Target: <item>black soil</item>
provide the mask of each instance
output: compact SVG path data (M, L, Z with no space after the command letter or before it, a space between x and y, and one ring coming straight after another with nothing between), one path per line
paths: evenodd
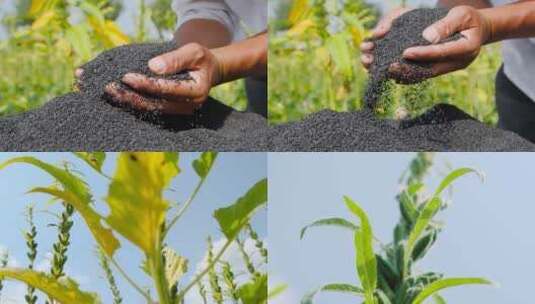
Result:
M170 150L193 151L215 150L220 151L254 151L264 149L266 138L257 136L254 131L268 128L266 119L257 114L239 112L213 99L209 99L195 115L163 115L159 113L138 113L134 111L117 107L108 101L104 93L104 86L113 81L120 81L123 75L129 72L138 72L153 76L148 69L147 62L155 56L174 49L173 43L132 45L117 48L101 54L83 67L84 71L80 85L80 93L72 93L52 100L39 109L11 117L0 119L0 151L82 151L100 150L111 151L134 150ZM167 77L190 82L190 76L186 73Z
M380 119L370 110L348 113L341 113L325 110L314 114L302 121L274 127L270 133L270 151L371 151L375 152L386 151L394 152L399 151L524 151L535 151L535 145L511 132L489 127L479 122L454 106L443 104L439 104L421 116L414 119L401 122L397 121Z
M389 78L388 68L394 63L399 63L409 67L397 80L404 83L415 83L430 77L431 73L428 64L406 60L402 58L403 52L407 49L414 46L429 45L430 43L422 37L422 32L430 25L441 19L447 15L449 9L441 8L424 8L410 11L402 15L393 21L391 30L382 38L375 41L374 57L374 61L370 69L370 80L364 98L365 103L368 108L374 108L384 90L386 82ZM460 38L461 34L457 34L443 41L443 42Z

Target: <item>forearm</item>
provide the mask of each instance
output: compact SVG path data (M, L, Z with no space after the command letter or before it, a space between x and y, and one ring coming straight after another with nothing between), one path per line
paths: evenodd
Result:
M189 43L198 43L206 47L211 49L225 46L231 43L231 35L226 27L219 22L207 19L193 19L186 22L179 27L175 33L175 41L179 47Z
M245 40L220 48L214 49L212 51L220 63L221 82L227 82L246 77L253 77L261 79L265 79L267 75L268 45L268 36L267 32L263 32L263 33Z
M490 43L502 40L509 39L535 37L535 1L532 0L528 1L519 1L512 4L480 10L484 17L489 21L491 30L490 37L486 43Z
M492 7L492 4L487 0L438 0L437 2L437 6L450 8L461 5L468 5L479 9L488 8Z

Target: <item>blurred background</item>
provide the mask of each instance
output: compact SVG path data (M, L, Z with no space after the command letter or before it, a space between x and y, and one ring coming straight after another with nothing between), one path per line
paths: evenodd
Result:
M401 5L415 7L436 5L434 0L270 0L269 104L270 122L279 123L298 120L311 113L324 109L339 111L357 110L362 106L362 98L367 80L367 73L360 63L359 44L366 38L382 14L393 8ZM484 123L495 125L497 121L497 115L494 103L494 77L501 63L499 43L486 47L477 60L467 69L434 79L415 86L406 86L392 85L378 108L378 114L383 117L396 117L396 113L407 112L417 116L436 103L445 102L455 105Z
M269 304L296 304L308 292L328 283L341 282L359 285L355 267L354 239L352 233L344 229L324 227L312 228L301 241L299 235L302 227L322 218L342 217L358 224L358 219L351 215L343 203L342 196L347 195L360 204L367 213L373 228L374 235L383 243L391 242L393 227L401 216L395 196L400 190L400 177L407 169L415 153L270 153L268 158L269 186L268 232L270 245L270 287L286 282L288 290ZM483 183L474 175L463 176L452 184L449 206L436 217L444 226L431 250L416 266L420 271L435 271L444 273L448 277L464 276L488 278L498 286L464 286L440 292L449 303L482 303L491 304L514 303L531 303L532 273L534 269L535 240L532 235L535 228L533 220L535 189L532 185L535 176L534 165L535 155L528 153L440 153L435 155L432 168L424 181L428 193L434 190L445 175L455 168L468 167L479 170L486 176ZM359 299L351 295L326 292L318 295L314 304L359 303Z
M73 70L88 61L104 50L125 44L131 43L164 41L171 39L177 22L175 14L171 8L171 0L0 0L0 116L22 112L39 106L55 97L72 91L74 79ZM241 80L219 86L212 91L212 96L238 109L244 109L246 102L245 91Z

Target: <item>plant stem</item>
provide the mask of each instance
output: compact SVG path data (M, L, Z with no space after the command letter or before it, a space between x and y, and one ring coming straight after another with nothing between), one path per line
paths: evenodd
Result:
M117 263L113 257L107 256L106 257L114 266L127 282L147 300L147 303L152 303L152 300L150 296L132 279L131 279L118 263Z
M162 254L161 245L160 241L157 247L156 254L154 257L150 258L151 264L151 272L153 280L154 281L159 300L159 304L171 304L170 295L169 290L168 283L165 276L165 267Z
M171 220L169 224L166 228L163 233L163 239L165 238L167 234L171 229L178 221L189 207L197 195L199 191L204 183L206 179L206 177L201 179L200 179L197 185L192 193L188 199L177 213Z
M194 286L209 272L211 268L215 266L216 264L221 258L224 253L230 246L234 240L232 239L228 240L222 248L214 258L212 262L200 273L180 292L178 296L179 302L183 299L186 293Z

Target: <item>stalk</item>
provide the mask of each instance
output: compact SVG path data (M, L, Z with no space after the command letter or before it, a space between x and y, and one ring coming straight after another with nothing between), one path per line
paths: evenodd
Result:
M156 247L156 252L155 256L146 258L150 261L151 268L150 266L152 278L154 282L157 293L158 294L159 304L171 304L171 299L169 290L169 286L165 274L165 265L164 258L162 252L162 237L157 237L158 243ZM164 229L162 225L162 230Z
M38 245L36 241L37 233L37 229L34 223L33 216L33 207L28 207L28 222L30 227L28 231L24 234L26 241L27 250L27 255L29 262L28 269L33 270L35 261L37 254L37 249ZM29 285L27 287L27 292L24 298L27 304L35 304L37 301L37 297L35 294L35 288Z
M122 298L114 276L109 264L107 258L100 248L98 251L99 256L100 264L104 271L109 285L110 290L113 296L113 304L121 304L122 302Z
M169 224L164 230L162 238L165 238L167 234L183 215L192 203L200 190L206 179L207 178L204 178L200 179L191 195L180 209L175 216L173 216Z

